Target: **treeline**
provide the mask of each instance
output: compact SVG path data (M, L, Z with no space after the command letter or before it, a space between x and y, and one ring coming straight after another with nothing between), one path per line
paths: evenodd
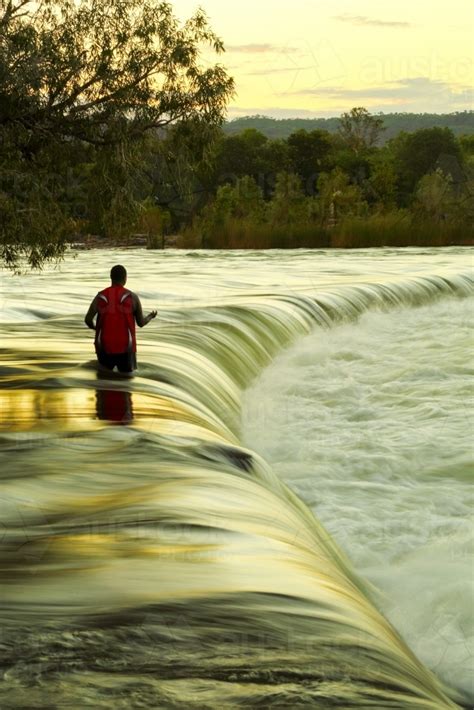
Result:
M145 0L68 1L0 0L0 258L15 269L23 258L33 267L63 255L66 244L92 234L105 246L138 234L151 246L163 244L163 234L179 234L178 246L220 248L355 246L468 243L472 239L474 135L455 136L450 127L432 126L402 132L382 143L387 132L386 117L371 115L365 108L356 108L337 119L332 132L323 128L296 130L284 138L272 138L252 127L230 136L224 123L227 106L234 93L234 81L220 64L212 65L202 54L203 44L220 53L224 48L201 10L183 24L174 16L171 4Z
M165 235L178 235L176 245L185 248L254 248L351 247L468 244L472 242L474 218L474 135L456 137L449 128L433 127L399 134L382 146L379 140L385 129L384 119L358 107L338 118L338 132L297 130L286 139L270 139L252 127L236 135L227 135L222 127L187 121L156 131L151 131L123 164L119 158L103 163L101 150L89 145L82 147L63 196L58 194L58 202L71 218L75 237L91 233L102 238L105 245L139 236L151 246L162 247Z
M101 244L132 243L137 236L151 247L161 248L169 235L179 235L172 240L177 247L218 249L362 247L381 246L436 246L474 243L474 135L456 137L448 127L423 128L410 133L402 132L382 145L380 139L385 130L385 120L358 106L339 117L337 132L299 129L285 139L271 139L252 127L231 136L220 126L192 119L147 132L141 141L127 143L125 157L116 145L112 151L86 142L76 143L73 156L68 157L64 183L52 172L45 176L48 193L55 195L55 207L69 219L68 241L76 241L85 235L97 235Z
M201 184L206 186L207 201L196 212L183 232L182 245L223 248L351 247L468 244L474 239L474 135L457 137L446 127L423 128L411 133L403 132L382 146L377 147L385 124L381 117L371 115L365 108L356 108L338 118L338 132L297 130L286 139L269 139L256 129L250 128L237 135L220 134L215 143L211 160Z
M474 111L464 111L445 114L425 113L400 113L376 114L383 119L385 130L380 137L380 143L383 144L401 132L413 132L422 128L445 127L449 128L456 136L467 135L474 133ZM277 119L262 115L254 115L237 118L229 121L224 125L225 134L234 135L250 128L256 129L271 139L287 138L293 133L302 129L307 131L324 130L333 133L337 132L339 127L339 121L338 117L320 118L299 118Z

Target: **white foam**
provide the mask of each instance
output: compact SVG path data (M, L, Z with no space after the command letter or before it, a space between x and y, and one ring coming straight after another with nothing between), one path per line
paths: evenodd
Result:
M471 671L474 652L474 630L471 622L473 576L472 555L472 490L469 485L473 430L472 351L473 301L449 299L420 309L365 313L358 323L344 325L327 331L319 330L299 342L292 350L279 356L245 395L243 419L244 443L262 454L307 503L351 557L361 575L373 581L384 593L380 606L423 661L449 683L472 693Z

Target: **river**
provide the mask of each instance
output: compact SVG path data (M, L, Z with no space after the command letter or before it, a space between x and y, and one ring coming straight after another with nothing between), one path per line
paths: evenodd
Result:
M448 708L472 704L472 487L472 357L473 297L472 251L465 248L407 249L236 252L112 250L69 253L60 265L22 276L2 273L0 300L2 535L1 657L4 674L0 702L5 708L131 708L346 707ZM138 372L132 380L97 375L92 340L82 320L92 296L107 285L111 265L123 263L129 272L129 287L140 294L145 310L158 309L158 318L138 333Z

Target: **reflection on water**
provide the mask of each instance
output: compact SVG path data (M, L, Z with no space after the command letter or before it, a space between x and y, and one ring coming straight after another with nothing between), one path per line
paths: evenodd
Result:
M131 380L103 380L88 365L92 345L79 316L72 315L56 282L42 299L35 291L36 275L29 283L28 294L35 298L34 317L27 301L8 306L2 333L1 369L2 385L0 440L3 490L1 508L4 532L0 557L4 585L1 613L5 629L0 650L7 673L0 695L4 707L145 707L228 708L268 706L442 708L455 707L456 691L444 687L418 660L374 605L375 591L358 576L348 559L302 501L279 479L263 459L240 445L240 404L242 391L281 349L318 327L321 335L334 323L355 319L367 310L409 306L473 292L473 279L462 271L453 251L451 268L437 276L406 276L398 261L389 265L397 277L382 279L374 272L354 285L341 268L339 282L321 291L292 269L291 256L268 255L267 271L258 289L248 286L249 279L260 280L248 256L241 284L236 256L231 254L226 269L234 284L227 298L198 304L203 278L225 290L222 255L216 261L198 254L189 259L205 261L191 298L194 306L179 304L173 293L156 329L140 334L138 375ZM107 271L110 256L93 254L90 263L66 263L64 270L72 281L91 282ZM150 255L128 253L147 298L158 298L162 284L150 268ZM317 253L317 261L334 275L339 257ZM33 338L35 343L25 340L19 309ZM286 293L282 287L285 269L293 275ZM315 271L313 256L296 258ZM272 293L271 280L281 285Z
M133 419L133 415L132 394L128 391L114 390L96 389L96 402L97 418L101 420L106 420L111 423L125 425L131 423Z
M0 430L19 432L24 432L65 430L69 428L74 428L79 421L94 420L94 390L73 388L60 390L56 389L42 388L41 382L34 382L28 383L29 387L18 389L5 389L0 391L0 407L2 414L0 422Z

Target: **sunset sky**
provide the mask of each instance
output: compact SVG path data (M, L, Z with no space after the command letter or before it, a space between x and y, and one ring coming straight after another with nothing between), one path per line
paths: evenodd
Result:
M173 5L179 17L185 19L200 5L207 11L213 29L224 39L227 51L220 60L236 80L238 94L228 110L230 117L259 113L278 117L338 115L354 106L362 105L375 112L447 112L472 109L474 0L452 0L445 2L422 0L399 0L395 3L366 0L243 0L231 3L220 0L174 0Z

